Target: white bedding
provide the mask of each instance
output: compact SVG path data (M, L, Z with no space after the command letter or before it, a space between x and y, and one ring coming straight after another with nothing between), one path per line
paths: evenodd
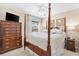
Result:
M59 55L63 54L64 44L65 34L63 33L59 34L51 34L51 55ZM31 43L36 45L45 50L47 50L47 46L48 34L47 33L39 32L33 32L29 34L29 40L27 41L31 42Z

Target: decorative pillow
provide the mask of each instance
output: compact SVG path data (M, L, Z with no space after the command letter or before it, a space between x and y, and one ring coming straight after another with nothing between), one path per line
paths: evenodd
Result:
M53 34L61 34L63 32L59 29L52 29L51 32Z

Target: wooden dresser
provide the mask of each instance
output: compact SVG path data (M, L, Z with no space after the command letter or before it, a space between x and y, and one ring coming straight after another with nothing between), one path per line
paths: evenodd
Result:
M65 48L68 50L76 52L75 51L75 40L73 39L69 40L71 39L66 39L65 42L66 40L65 44Z
M5 21L0 20L0 54L14 49L22 47L22 43L21 30L21 23L17 22Z

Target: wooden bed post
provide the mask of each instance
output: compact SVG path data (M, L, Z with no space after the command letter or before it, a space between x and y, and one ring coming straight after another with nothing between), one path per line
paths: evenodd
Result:
M64 19L64 24L65 26L64 31L66 34L66 28L67 30L66 25L66 16Z
M51 16L50 18L51 14L50 15L51 11L51 3L49 3L48 14L48 40L47 51L49 56L51 56L51 50L50 39L50 22L51 18L50 20Z
M25 13L24 20L24 49L25 51L26 43L26 15Z

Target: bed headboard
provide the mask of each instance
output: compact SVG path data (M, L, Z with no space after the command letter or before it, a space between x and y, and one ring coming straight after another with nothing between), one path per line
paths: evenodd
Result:
M66 32L66 17L62 18L60 18L52 20L51 21L51 30L55 28L58 28L65 32ZM46 24L46 29L47 27L47 22Z

